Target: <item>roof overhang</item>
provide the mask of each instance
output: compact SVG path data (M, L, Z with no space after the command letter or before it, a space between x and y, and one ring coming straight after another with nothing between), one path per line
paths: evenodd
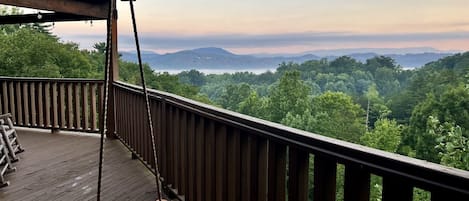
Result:
M76 16L78 21L79 20L84 17L99 19L106 19L108 16L109 4L110 0L0 0L0 4L29 8L42 10L53 11L57 13L62 13L59 15L68 14L67 19L71 17ZM66 21L72 21L71 19Z

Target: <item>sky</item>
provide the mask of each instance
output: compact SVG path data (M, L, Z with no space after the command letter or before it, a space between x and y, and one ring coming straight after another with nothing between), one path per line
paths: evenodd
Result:
M220 47L240 54L263 53L298 53L311 50L354 48L393 48L416 47L431 47L443 50L469 50L469 0L463 0L173 0L169 1L155 0L138 0L134 3L142 48L160 53L204 47ZM105 22L91 22L56 23L52 31L65 41L78 42L82 48L89 48L96 42L105 41ZM119 49L126 51L135 49L131 27L129 3L118 1L119 19Z

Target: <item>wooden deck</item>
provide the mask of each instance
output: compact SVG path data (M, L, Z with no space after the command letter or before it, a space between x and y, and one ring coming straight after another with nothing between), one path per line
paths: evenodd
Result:
M24 201L33 200L37 201L42 200L46 201L57 200L96 200L96 196L99 148L99 138L92 136L84 136L65 134L53 134L45 132L26 130L19 130L19 139L26 151L20 154L20 160L14 164L18 171L6 175L11 185L0 189L0 201L13 201L20 200ZM103 173L102 200L148 200L154 201L156 198L155 181L152 173L137 160L131 160L131 153L117 140L106 140Z

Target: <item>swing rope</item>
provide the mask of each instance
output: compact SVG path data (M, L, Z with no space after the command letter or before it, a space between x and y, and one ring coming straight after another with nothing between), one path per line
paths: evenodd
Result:
M159 173L157 153L155 143L155 139L153 126L152 121L151 112L148 94L144 76L144 72L142 62L141 56L141 52L139 42L137 27L136 22L134 9L133 0L130 0L129 3L130 3L130 7L132 20L133 29L135 40L137 50L138 62L140 71L141 81L142 86L145 98L146 105L147 119L149 126L150 134L151 138L152 148L154 159L155 175L157 192L158 196L158 200L161 201L162 199L162 194L160 186L161 186L160 173Z
M110 75L109 75L111 60L112 29L112 20L115 14L116 14L113 8L115 7L113 0L111 0L109 4L109 10L107 24L107 34L106 53L105 72L105 76L104 85L105 91L104 108L102 121L102 125L100 141L99 165L98 178L97 201L100 201L101 197L101 188L103 161L104 146L105 138L104 136L107 131L106 122L107 124L107 112L109 92L109 83ZM159 170L158 167L157 153L155 143L154 131L152 122L151 113L148 95L144 75L139 42L134 9L133 2L134 1L130 0L130 6L133 26L136 45L137 49L141 80L142 85L146 103L147 117L151 137L152 149L154 157L155 175L158 200L162 201L161 183Z
M99 159L98 182L97 197L97 201L100 201L101 197L101 184L102 178L103 158L105 137L104 136L107 131L107 126L106 128L107 120L107 109L108 105L109 87L109 83L110 76L109 74L111 62L111 58L112 30L112 20L114 16L114 12L115 4L114 6L115 1L110 0L109 5L109 9L107 23L107 34L105 62L105 72L104 89L105 87L104 96L104 105L102 115L103 113L102 120L102 127L100 135L100 146Z

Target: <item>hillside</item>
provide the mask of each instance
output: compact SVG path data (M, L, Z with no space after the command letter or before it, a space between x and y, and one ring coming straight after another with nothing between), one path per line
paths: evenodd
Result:
M276 55L272 56L266 55L241 55L235 54L221 48L209 47L190 50L185 50L172 53L162 54L146 51L142 53L142 57L143 61L149 64L153 69L171 69L175 70L200 69L238 69L242 70L249 69L273 69L283 62L287 62L301 63L310 60L318 60L322 58L332 60L344 55L336 55L319 57L313 54L295 55L284 55L286 56ZM432 52L426 53L389 54L382 55L395 59L396 63L405 68L414 68L423 66L425 64L442 58L451 55L450 53ZM381 54L370 52L366 53L350 53L346 55L362 62ZM135 52L121 52L122 59L127 61L136 62L137 58Z

